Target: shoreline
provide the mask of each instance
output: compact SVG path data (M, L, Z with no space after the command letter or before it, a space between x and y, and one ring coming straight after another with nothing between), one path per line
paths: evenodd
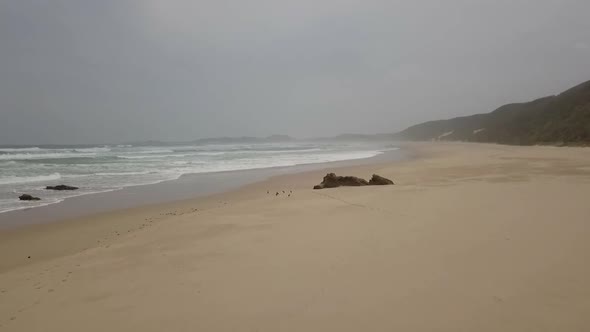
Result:
M393 179L395 186L346 187L318 190L311 189L325 175L326 169L276 176L226 192L199 198L110 212L0 232L0 328L9 331L57 330L62 331L100 331L116 329L143 332L167 330L194 331L258 330L263 331L366 331L385 330L416 331L585 331L590 324L585 311L590 304L590 268L587 263L590 250L587 199L590 195L590 150L580 148L524 147L466 143L404 143L409 158L400 161L344 166L335 170L337 174L367 177L374 173ZM281 194L292 190L293 196Z
M36 207L13 210L0 213L0 232L11 229L35 225L62 221L75 218L87 217L97 214L139 207L193 199L234 190L243 186L264 180L274 176L304 172L333 167L342 167L400 160L405 158L405 151L399 147L395 150L385 151L378 155L368 158L355 159L279 167L274 167L229 171L184 174L180 178L156 183L132 186L101 192L91 193L69 197L59 202Z
M247 199L251 195L253 189L259 195L267 192L262 187L268 186L274 188L270 191L281 191L287 187L299 190L312 189L313 185L321 182L326 172L344 172L374 169L380 165L388 165L413 160L419 152L399 143L398 150L388 151L374 157L333 162L237 171L232 171L186 175L194 181L184 182L190 186L208 175L213 180L229 175L235 176L236 181L245 181L244 175L257 175L252 181L225 183L225 187L217 187L218 191L208 191L186 198L177 198L170 201L148 202L142 199L134 205L126 206L129 202L129 196L148 191L144 189L168 187L177 190L182 178L161 183L130 187L117 191L72 197L60 203L27 210L10 211L0 215L0 253L6 247L11 246L25 238L35 243L29 259L0 257L0 273L4 270L90 249L102 243L114 234L118 236L142 229L154 220L154 214L160 221L176 215L172 211L193 211L193 205L199 205L201 210L219 207L228 199L237 200ZM73 210L71 206L66 206L65 215L58 212L65 202L75 205L80 201L88 201L91 196L108 199L107 204L112 208L105 210L103 206L98 206L99 211L92 211L92 206L83 205L81 210ZM70 243L64 247L50 245L54 239L51 233L64 234ZM315 182L304 185L290 179L315 178ZM114 202L124 197L128 201L121 201L124 205L117 207ZM7 223L8 218L20 214L14 223ZM115 231L122 225L117 221L124 219L124 231ZM31 216L35 217L37 222L33 222L26 220ZM278 183L283 183L279 189L275 188ZM52 214L45 214L48 209Z

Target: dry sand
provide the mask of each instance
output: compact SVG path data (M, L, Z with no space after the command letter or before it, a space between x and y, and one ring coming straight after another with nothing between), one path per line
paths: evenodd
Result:
M471 144L408 144L417 157L409 161L341 168L336 173L369 177L373 172L395 179L396 186L343 188L313 191L325 170L277 177L232 192L207 198L109 213L81 219L2 232L0 236L0 331L459 331L590 331L590 148L519 147Z

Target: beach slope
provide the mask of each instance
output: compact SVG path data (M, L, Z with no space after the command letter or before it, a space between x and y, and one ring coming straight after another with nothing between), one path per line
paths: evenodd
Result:
M116 212L60 223L0 232L0 331L450 331L590 331L590 204L590 149L578 148L528 147L451 143L417 143L404 146L414 157L407 161L356 166L280 176L227 193L195 200ZM393 179L397 185L312 190L327 171L368 178L374 173Z

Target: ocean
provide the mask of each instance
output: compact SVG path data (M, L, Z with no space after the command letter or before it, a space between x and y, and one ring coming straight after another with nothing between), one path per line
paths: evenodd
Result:
M58 203L69 197L119 190L126 187L151 184L177 179L184 174L220 172L290 166L368 158L396 148L387 143L358 143L293 141L285 143L224 144L158 146L111 145L75 148L69 146L45 148L38 147L0 148L0 213ZM72 185L81 188L75 191L59 191L45 190L46 186L60 184ZM18 196L24 193L42 198L41 200L28 202L18 200Z

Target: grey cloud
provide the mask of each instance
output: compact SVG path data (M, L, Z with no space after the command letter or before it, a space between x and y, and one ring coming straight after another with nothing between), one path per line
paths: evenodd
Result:
M333 135L342 132L393 132L420 121L489 111L504 103L525 100L555 93L590 78L590 58L583 47L590 33L590 22L586 17L590 4L582 0L554 0L344 1L323 0L281 1L205 1L171 0L120 1L8 0L0 2L0 144L82 143L131 141L151 139L186 140L207 136L289 134L297 136Z

